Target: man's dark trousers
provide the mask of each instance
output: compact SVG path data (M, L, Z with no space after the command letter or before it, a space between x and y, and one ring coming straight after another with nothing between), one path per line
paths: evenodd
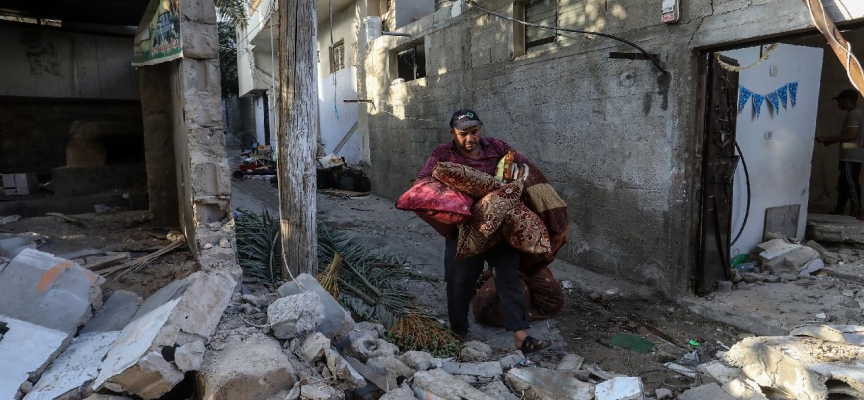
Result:
M478 279L484 268L484 260L492 267L496 287L501 303L501 312L504 317L506 331L527 330L530 326L527 320L527 305L518 271L520 264L520 253L504 241L500 244L483 253L466 259L456 260L457 246L457 238L448 238L446 242L445 259L445 280L447 284L447 291L448 313L452 331L464 335L469 327L468 316L469 305L475 293Z
M841 215L845 215L845 209L847 201L851 201L851 217L860 218L861 190L861 185L859 179L861 171L862 163L847 161L841 161L839 164L840 175L838 181L838 193L837 202L834 213Z

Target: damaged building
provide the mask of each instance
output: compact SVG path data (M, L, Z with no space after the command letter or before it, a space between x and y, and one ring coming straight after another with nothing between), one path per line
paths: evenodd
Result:
M4 177L0 203L3 230L0 234L0 304L0 399L34 399L80 398L101 389L155 399L166 394L191 371L200 369L204 350L242 275L236 259L229 179L222 125L216 11L213 2L124 0L83 5L60 1L13 1L0 3L0 54L0 173ZM141 267L161 265L155 272L141 274Z

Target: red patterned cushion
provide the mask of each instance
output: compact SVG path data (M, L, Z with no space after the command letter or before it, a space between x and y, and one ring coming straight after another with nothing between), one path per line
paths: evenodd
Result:
M457 190L467 193L474 197L481 198L493 191L501 188L504 184L491 175L468 166L460 164L448 162L440 162L436 166L432 173L434 178Z
M406 192L399 198L396 204L397 209L409 211L426 211L450 213L467 217L471 217L471 209L475 201L466 194L452 188L430 177L419 180Z
M428 211L416 211L416 214L424 221L445 237L450 237L458 233L458 225L464 222L468 217L461 215L452 213Z
M511 246L525 253L534 254L548 254L552 252L549 234L542 220L524 204L520 203L506 214L502 228L504 235Z
M456 259L464 259L484 252L502 240L500 228L504 222L507 214L519 205L523 187L523 181L516 181L502 187L496 191L489 194L475 204L472 210L473 218L461 226L459 236Z

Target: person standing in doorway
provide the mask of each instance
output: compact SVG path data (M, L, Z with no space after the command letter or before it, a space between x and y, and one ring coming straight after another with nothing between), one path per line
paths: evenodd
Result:
M834 99L840 109L846 112L840 135L831 137L820 136L815 139L826 146L836 143L841 143L839 167L840 173L838 181L838 195L835 209L832 214L845 215L846 203L851 203L851 217L860 218L861 204L861 185L859 180L862 166L864 162L864 108L858 107L857 103L859 94L856 90L848 89L843 91Z

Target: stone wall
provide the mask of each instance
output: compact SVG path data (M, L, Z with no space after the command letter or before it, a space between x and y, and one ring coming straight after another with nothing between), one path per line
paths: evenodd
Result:
M697 0L682 3L682 21L675 25L660 24L660 4L645 0L616 0L597 7L597 1L586 1L587 28L623 36L656 54L670 74L661 73L647 61L608 59L609 52L635 52L632 48L606 38L569 35L577 38L522 55L514 44L512 23L468 7L455 19L447 8L399 30L411 34L409 38L383 37L371 42L365 60L366 96L375 102L359 120L367 120L372 179L375 192L391 198L401 195L435 146L449 140L446 124L452 111L461 107L474 108L485 121L485 134L505 139L537 164L570 206L571 240L558 256L598 271L643 283L666 295L684 294L696 260L694 227L699 206L694 190L699 180L698 156L701 130L696 127L697 104L700 93L698 74L699 51L707 47L741 43L811 28L810 17L800 0L719 1ZM428 77L393 85L393 53L422 40L425 44ZM836 21L863 17L864 9L848 0L836 0L830 7ZM480 1L483 7L512 16L514 3L500 0ZM845 2L847 13L838 13L836 6Z

